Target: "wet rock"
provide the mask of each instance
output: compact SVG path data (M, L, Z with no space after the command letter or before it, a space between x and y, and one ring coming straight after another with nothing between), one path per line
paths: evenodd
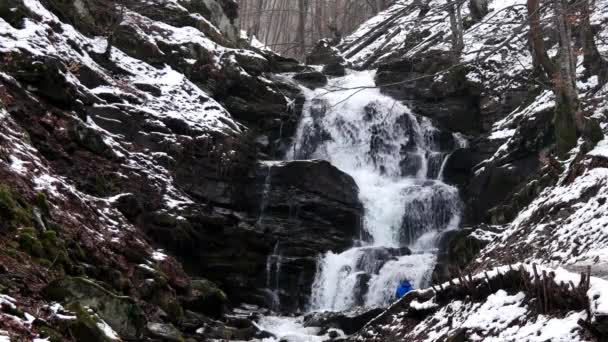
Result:
M358 198L358 188L352 178L325 161L295 161L291 162L260 164L256 172L256 182L242 197L244 202L240 205L256 213L255 231L264 232L265 238L255 239L256 243L267 246L259 250L248 246L248 250L259 254L240 263L256 262L258 273L251 274L257 285L252 287L265 288L270 276L271 284L279 284L278 295L281 310L292 311L306 304L316 269L316 261L318 254L331 250L345 249L352 244L352 236L357 236L362 208ZM262 299L261 304L271 305L272 301L268 291L258 291L256 295L243 299L250 303L254 297ZM268 255L277 254L273 260L272 273L267 274Z
M377 247L369 247L359 250L363 253L357 261L356 270L365 272L368 274L377 274L387 261L396 260L398 256L410 255L411 251L406 247L399 248Z
M202 337L206 339L216 339L232 341L250 341L256 338L263 338L268 335L261 331L256 326L252 324L246 327L242 328L229 325L221 321L214 320L202 315L190 311L186 311L186 319L182 327L187 332L198 337Z
M346 75L346 70L344 65L339 63L332 63L324 66L322 70L322 73L329 76L341 77Z
M191 282L191 287L189 295L183 298L182 301L183 305L186 309L201 313L213 318L220 318L224 313L228 303L228 299L226 295L217 285L210 281L205 279L193 279Z
M465 269L470 262L475 259L479 252L489 242L480 240L473 234L476 229L467 228L466 229L454 230L446 232L441 236L438 245L439 252L437 262L433 271L433 283L440 284L458 276L461 271ZM478 229L488 229L484 227L478 227Z
M168 324L149 322L146 327L146 331L149 336L160 340L164 342L183 342L184 339L181 333L174 325Z
M346 335L350 335L360 330L361 328L375 317L382 313L384 310L380 308L366 310L362 309L346 312L329 312L313 313L305 316L304 321L304 326L309 327L320 327L324 329L328 329L332 328L342 330Z
M142 310L135 302L132 298L113 294L96 283L90 280L83 278L64 278L53 281L43 289L43 293L46 299L63 303L65 306L77 305L83 308L87 307L92 309L109 325L122 337L126 339L132 339L139 338L142 334L146 323L146 319Z
M313 89L319 88L327 85L327 80L326 76L319 72L315 71L311 71L309 72L305 72L297 74L292 78L302 84L308 88Z
M479 107L480 89L479 85L467 80L465 68L452 68L450 72L440 79L435 79L422 76L448 69L455 63L452 56L448 53L435 51L427 51L424 55L381 64L378 68L376 79L376 84L380 87L381 91L397 99L407 101L414 112L427 116L437 121L442 127L452 131L457 131L467 133L479 133L481 126L480 111Z
M344 64L345 60L340 54L338 50L330 44L329 40L323 39L325 40L320 40L306 58L306 64L313 65L324 65L337 63L338 64Z

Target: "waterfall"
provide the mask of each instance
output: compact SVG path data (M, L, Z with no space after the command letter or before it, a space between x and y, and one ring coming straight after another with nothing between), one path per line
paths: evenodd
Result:
M266 287L270 293L272 302L271 309L275 311L280 311L280 276L282 261L282 257L280 253L280 248L278 241L273 248L273 253L267 257L266 266Z
M264 183L263 190L261 195L260 206L258 217L256 224L259 225L263 223L265 212L268 205L269 197L272 185L272 166L277 162L262 162L266 169L266 175L264 179Z
M442 134L427 118L416 116L404 105L381 93L374 85L375 71L350 72L344 77L331 79L328 88L313 90L304 89L306 101L294 144L289 150L287 159L325 159L353 177L359 187L359 196L365 210L363 221L366 234L361 245L340 253L330 251L320 257L310 300L310 310L345 310L359 306L387 306L393 299L395 289L402 279L408 279L418 288L428 285L436 259L437 241L441 232L459 227L461 207L457 189L441 181L446 157L463 142L459 137Z

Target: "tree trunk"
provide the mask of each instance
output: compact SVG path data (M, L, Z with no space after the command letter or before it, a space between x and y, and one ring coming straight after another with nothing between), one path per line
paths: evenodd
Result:
M306 52L306 39L305 34L307 11L306 0L298 0L299 15L298 26L298 37L299 51L299 55L303 58Z
M583 63L587 72L591 75L597 75L601 85L605 84L608 80L608 65L599 52L594 39L594 36L590 21L591 8L590 5L589 0L579 0L580 11L581 17L580 30L584 59Z
M457 57L461 53L464 47L462 27L460 12L460 7L455 4L453 0L448 0L447 2L451 28L452 38L452 51Z
M475 21L480 21L488 12L488 0L469 0L469 8L472 16Z
M527 0L527 7L529 16L530 34L530 38L532 43L533 57L536 64L540 65L549 79L554 78L555 67L549 57L544 43L541 24L541 17L539 0Z
M553 0L556 22L559 38L559 61L553 83L556 100L555 125L557 154L561 158L565 158L570 150L576 146L577 142L577 126L582 129L582 118L578 118L580 105L576 85L576 58L572 46L572 37L570 24L568 18L568 8L567 0Z
M254 20L253 32L251 34L256 36L260 40L259 33L261 26L261 18L264 6L264 0L257 0L257 9L256 13L253 14L255 19Z

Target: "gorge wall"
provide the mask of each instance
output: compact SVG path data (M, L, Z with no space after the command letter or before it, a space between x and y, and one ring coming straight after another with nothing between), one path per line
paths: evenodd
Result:
M589 265L603 265L606 245L605 218L606 149L603 141L596 145L582 140L567 162L558 162L552 155L554 136L552 95L531 74L534 68L528 44L528 31L519 27L526 17L525 1L491 1L486 22L464 8L466 45L460 60L455 60L449 48L449 24L442 9L446 1L432 1L423 8L413 1L399 1L340 42L321 41L308 56L310 67L280 56L241 36L234 26L237 2L230 0L163 0L116 3L111 9L104 0L6 0L0 6L0 336L26 341L49 337L51 341L106 341L115 338L149 340L211 339L246 340L268 336L255 325L240 304L247 303L285 313L301 312L308 305L320 255L329 251L342 252L354 246L354 237L365 235L361 220L365 212L356 180L327 161L282 161L293 145L305 102L304 87L317 88L353 70L375 70L374 86L438 128L433 140L447 159L434 176L457 188L463 203L462 229L443 234L433 283L445 282L461 270L476 273L509 263L529 261L565 265L576 272ZM581 67L579 85L585 115L605 129L606 87ZM314 129L300 159L308 159L329 135ZM593 17L597 37L606 37L605 8ZM410 327L426 320L431 311L410 310L415 317L399 324ZM411 153L401 159L404 174L417 163ZM499 294L506 303L523 301L515 293ZM423 327L440 331L444 326L430 327L429 318ZM456 305L446 298L437 305ZM440 336L454 335L452 326ZM376 149L385 144L379 134Z

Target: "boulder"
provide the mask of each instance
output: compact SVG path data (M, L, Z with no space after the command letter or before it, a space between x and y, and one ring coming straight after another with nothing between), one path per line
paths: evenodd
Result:
M434 269L432 278L435 284L440 284L458 276L459 272L465 269L470 262L476 257L482 248L486 246L488 242L479 239L472 233L477 229L488 229L484 226L473 228L468 228L457 230L453 230L443 233L439 241L439 251L436 265Z
M149 336L164 342L183 342L184 339L180 331L176 327L171 324L155 323L149 322L146 327L146 331Z
M420 115L427 116L437 121L440 128L471 134L479 133L482 126L479 106L481 89L478 83L470 81L466 77L468 70L463 67L454 67L455 61L450 53L439 51L427 51L426 53L412 57L384 63L379 66L376 76L376 84L380 87L381 91L399 100L407 101L411 108ZM423 76L450 69L450 72L439 78L425 77Z
M336 63L341 64L345 64L345 59L341 55L338 49L337 49L330 44L329 40L323 39L318 42L313 49L306 58L306 64L313 65L324 65Z
M303 72L295 75L293 78L295 80L308 88L313 89L319 88L325 86L328 82L326 77L323 73L315 71L310 71L308 72Z
M183 306L187 309L192 311L201 313L213 318L220 318L224 313L228 303L228 298L224 292L214 283L206 279L192 279L191 284L190 293L182 299Z
M250 341L256 339L261 339L274 336L265 333L259 329L252 323L245 326L233 326L222 321L214 320L202 315L190 311L186 311L186 318L184 322L181 326L182 329L190 334L202 337L205 341L209 339L213 340L232 341Z
M136 339L142 336L146 323L146 319L142 310L139 306L132 298L124 296L119 296L112 293L93 281L85 278L74 277L72 278L63 278L55 280L47 285L43 290L43 295L47 300L61 302L67 307L74 306L78 306L84 309L90 308L124 339Z
M381 308L376 308L372 309L360 309L352 311L342 312L319 312L306 315L304 319L304 326L309 327L321 327L323 331L332 328L342 330L347 335L353 334L361 329L366 324L374 318L382 313L385 310Z
M338 77L345 76L346 72L346 69L344 65L340 63L332 63L324 66L322 70L322 73L329 76L333 76Z
M278 302L277 311L293 311L306 305L316 270L317 256L330 250L344 250L352 245L352 237L359 234L362 206L358 198L358 187L352 178L326 161L295 161L275 163L261 163L257 165L255 181L240 193L240 206L255 216L251 226L243 226L233 230L225 224L221 226L221 235L216 235L218 245L210 248L198 247L205 254L204 272L213 280L220 278L233 280L219 284L227 291L230 299L268 306ZM273 264L268 272L268 260ZM271 289L266 288L268 283L272 284Z
M61 330L66 330L78 341L103 342L115 342L117 339L113 332L108 331L106 323L96 314L90 309L76 304L69 308L73 311L65 312L76 318L72 320L59 320L55 322L57 326L61 327ZM46 332L50 331L45 329Z

